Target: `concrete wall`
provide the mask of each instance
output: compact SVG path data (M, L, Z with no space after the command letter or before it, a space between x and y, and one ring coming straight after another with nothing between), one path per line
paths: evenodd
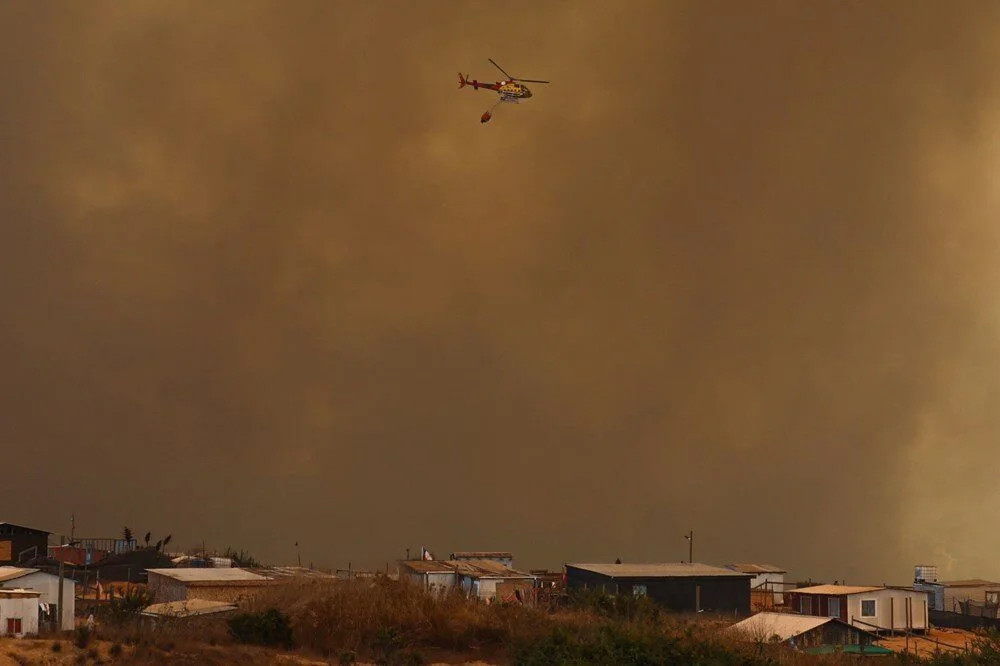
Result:
M38 634L39 600L36 596L16 598L0 598L0 636L7 635L7 618L19 618L22 622L22 634Z
M183 583L167 576L151 572L148 576L148 587L152 595L155 603L193 599L200 599L212 601L219 601L238 604L262 593L267 589L278 583L271 581L244 583Z
M0 583L0 588L21 588L41 592L40 601L47 604L58 604L58 598L59 576L42 572L36 572L18 578ZM62 630L72 630L75 626L75 581L69 578L64 578L63 585L63 617ZM57 614L53 613L52 617L54 622Z
M208 584L188 585L184 599L199 599L211 601L220 601L240 605L263 593L274 585L269 582L268 584L254 584L248 585L224 584L216 585Z
M148 588L153 597L153 603L157 603L175 601L179 601L187 599L187 587L182 583L172 578L157 573L149 572L147 582Z

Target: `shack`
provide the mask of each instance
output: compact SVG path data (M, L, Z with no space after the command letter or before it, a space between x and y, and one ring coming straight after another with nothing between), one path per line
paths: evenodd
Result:
M645 596L671 610L682 612L706 612L750 615L750 581L752 575L706 564L688 562L655 564L581 564L566 564L567 589L571 591L589 589L600 590L607 594Z

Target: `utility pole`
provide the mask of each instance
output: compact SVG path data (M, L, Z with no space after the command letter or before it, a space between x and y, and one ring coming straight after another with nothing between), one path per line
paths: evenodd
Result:
M71 543L74 539L75 533L75 514L71 514L71 535L70 539Z
M693 563L693 529L684 537L689 541L689 563Z

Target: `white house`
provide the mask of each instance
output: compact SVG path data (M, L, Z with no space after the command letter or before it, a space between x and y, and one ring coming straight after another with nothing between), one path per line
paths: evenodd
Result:
M444 594L457 585L457 574L454 568L445 562L430 560L405 560L399 562L399 580L407 580L418 585L427 591L437 594Z
M38 633L39 623L39 592L33 590L13 589L0 589L0 636L14 636L18 637Z
M819 585L787 591L786 595L791 610L800 614L824 617L834 617L866 631L882 630L923 632L929 628L929 618L928 597L926 593L907 588L852 586L838 585Z
M769 564L745 564L727 564L726 568L737 572L750 574L754 577L750 579L751 596L751 605L769 607L783 603L784 578L787 571Z
M36 591L40 593L39 603L43 604L42 613L45 621L55 623L58 617L59 597L59 576L35 569L4 566L0 568L0 588L18 588ZM64 577L63 584L63 604L62 630L72 630L75 626L75 581Z

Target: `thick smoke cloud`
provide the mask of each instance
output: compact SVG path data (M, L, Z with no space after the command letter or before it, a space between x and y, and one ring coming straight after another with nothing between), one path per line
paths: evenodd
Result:
M326 566L382 566L410 548L511 548L523 566L556 566L569 560L678 560L686 556L685 531L695 529L698 561L774 561L805 577L902 581L918 561L938 564L946 575L997 576L987 522L998 494L992 472L998 423L997 212L997 8L978 2L906 6L885 2L758 3L242 2L0 3L0 268L3 316L0 438L8 452L1 518L65 532L75 511L80 533L102 535L129 526L174 533L179 546L233 544L269 560L293 562L298 540L305 560ZM457 89L457 70L492 80L491 56L516 75L553 80L520 107L501 107L486 127L477 122L492 94Z

